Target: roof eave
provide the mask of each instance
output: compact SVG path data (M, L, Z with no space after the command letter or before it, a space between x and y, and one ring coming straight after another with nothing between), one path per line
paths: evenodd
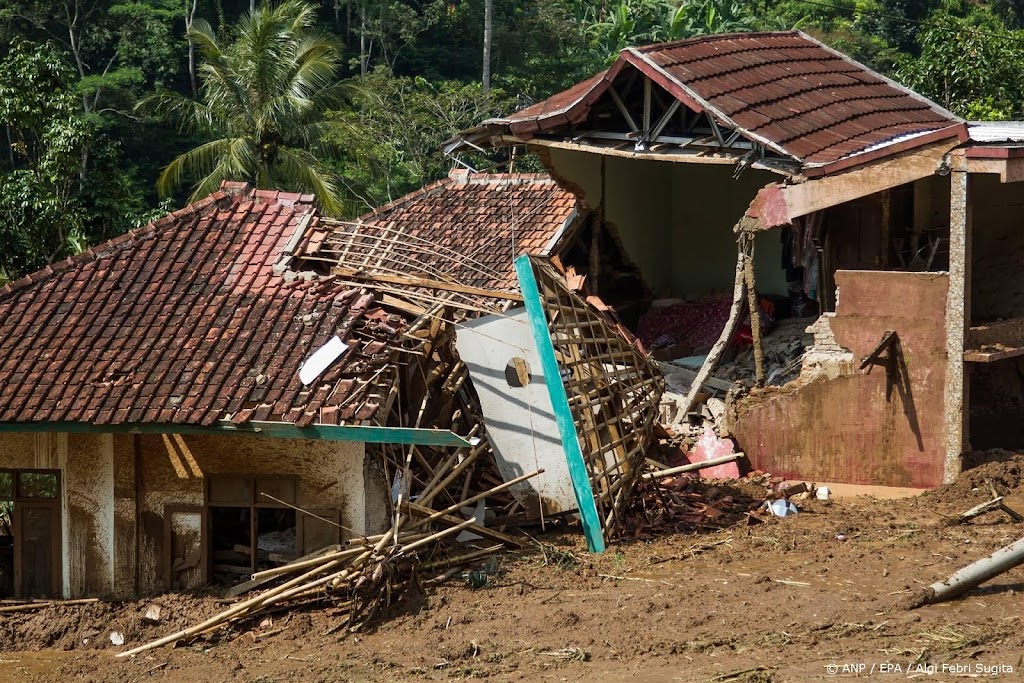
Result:
M449 430L368 425L344 425L314 424L302 427L287 422L257 421L235 424L230 420L220 420L210 426L170 423L138 423L100 424L81 422L0 422L0 433L14 432L149 434L210 435L244 435L288 439L382 443L444 447L466 447L474 445L473 439L460 436Z
M809 178L815 178L850 170L876 162L904 152L928 145L943 140L956 138L960 143L968 142L969 137L966 122L961 122L900 142L880 147L869 152L859 153L825 164L804 164L804 175Z

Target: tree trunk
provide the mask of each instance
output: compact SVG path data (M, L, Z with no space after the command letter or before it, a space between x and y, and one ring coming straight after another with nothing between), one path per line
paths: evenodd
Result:
M368 9L365 2L361 4L360 13L360 71L361 75L366 75L368 68L367 39L367 35L366 16Z
M489 93L491 77L491 54L493 27L493 0L484 0L484 16L482 68L482 89L484 93Z
M195 44L191 36L191 32L198 6L198 0L193 0L191 10L186 12L185 21L186 35L188 42L188 66L191 89L193 98L198 97L198 91L195 54Z

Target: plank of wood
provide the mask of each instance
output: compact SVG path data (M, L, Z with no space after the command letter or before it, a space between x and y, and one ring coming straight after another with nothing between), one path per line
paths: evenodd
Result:
M983 515L989 512L996 510L1001 509L1003 499L1001 496L980 504L962 513L958 517L958 521L962 523Z
M1024 347L1012 347L1006 348L989 350L979 349L974 349L964 350L964 362L972 362L987 363L1017 357L1024 355Z
M691 384L697 378L697 372L673 363L668 363L660 361L655 361L662 370L664 374L676 374L688 380ZM727 392L735 386L733 383L713 377L709 377L702 385L721 391Z

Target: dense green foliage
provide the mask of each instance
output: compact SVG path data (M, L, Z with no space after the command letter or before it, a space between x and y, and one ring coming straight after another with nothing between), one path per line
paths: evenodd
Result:
M203 61L198 70L201 99L197 100L165 88L141 100L134 110L150 114L188 134L198 136L203 143L173 159L158 177L157 186L163 195L179 188L185 177L198 178L189 200L195 201L218 189L224 180L247 181L260 188L281 187L313 193L327 212L340 213L337 181L323 160L338 126L327 115L344 106L347 86L338 79L341 51L336 39L316 29L314 6L288 0L275 7L240 18L235 42L224 48L210 24L200 18L186 34L199 48Z
M0 158L0 278L20 275L126 230L231 178L267 187L315 192L327 212L351 217L444 175L451 164L437 148L450 135L481 120L543 98L606 67L623 46L722 32L800 28L969 118L999 119L1024 117L1024 0L493 0L490 90L481 87L485 0L305 0L191 0L20 0L0 6Z

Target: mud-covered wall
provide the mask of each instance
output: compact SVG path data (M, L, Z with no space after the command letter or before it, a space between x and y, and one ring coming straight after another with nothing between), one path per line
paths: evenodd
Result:
M215 474L236 475L297 476L299 480L298 506L310 510L340 510L342 525L360 533L367 533L367 505L364 481L364 444L351 442L301 441L249 436L145 435L139 438L142 490L142 525L139 573L141 592L155 591L163 589L163 575L165 506L174 505L203 506L205 493L205 478Z
M836 278L839 294L836 314L828 321L838 345L851 351L857 363L874 349L887 330L895 330L900 338L903 362L891 389L887 390L887 375L882 366L829 379L823 375L808 382L797 381L783 387L757 391L733 405L728 426L753 466L783 477L810 481L925 488L937 487L943 482L944 458L943 388L945 380L945 303L949 277L944 273L917 273L874 271L837 271Z
M113 438L108 434L4 433L0 435L0 467L15 469L36 469L59 470L61 474L61 582L65 598L91 595L114 596L115 519L113 493L114 479L113 456Z
M999 319L1024 316L1024 248L1024 182L1001 184L997 174L971 174L972 245L971 288L971 312L974 325Z
M113 593L116 597L125 598L132 596L136 590L137 533L136 490L136 461L134 445L137 437L125 434L112 435L113 481L113 532L114 536L113 587Z

